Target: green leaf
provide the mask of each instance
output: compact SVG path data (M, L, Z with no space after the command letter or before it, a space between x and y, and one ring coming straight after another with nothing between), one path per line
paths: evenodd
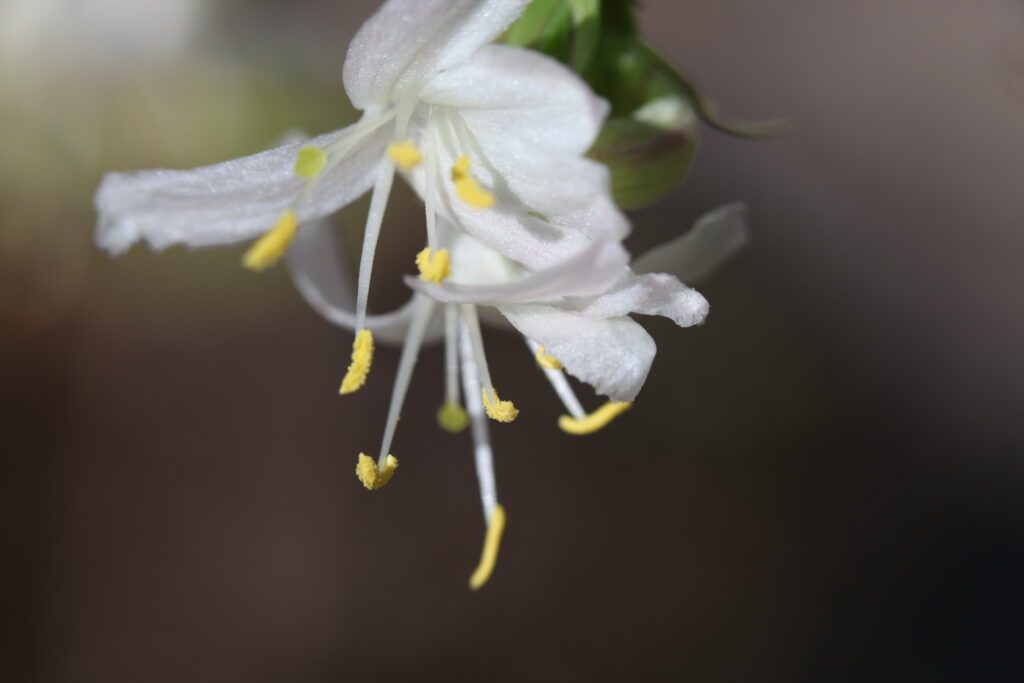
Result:
M573 11L567 0L533 0L522 15L506 32L504 42L513 46L529 48L548 54L566 63L569 61L573 26Z
M608 120L590 154L592 158L607 165L611 171L613 194L617 204L625 210L634 210L649 206L665 198L682 182L690 166L697 147L696 117L685 100L666 100L652 103L632 117L616 117Z
M602 29L600 0L568 0L572 13L574 29L574 47L572 59L573 68L580 73L584 73L590 66L597 52L601 36Z

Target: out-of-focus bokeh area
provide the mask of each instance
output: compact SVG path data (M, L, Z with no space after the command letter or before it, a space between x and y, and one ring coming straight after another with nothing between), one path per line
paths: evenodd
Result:
M422 359L395 445L403 469L388 490L369 496L352 475L357 452L377 449L397 357L382 350L368 387L354 399L336 396L352 339L305 308L281 269L258 277L240 268L241 247L156 255L141 247L114 261L93 248L91 196L103 170L194 166L261 150L292 129L323 132L354 120L339 80L348 41L376 4L369 0L0 0L0 356L7 631L3 668L5 680L64 682L507 681L1016 681L1024 678L1024 360L1024 190L1024 8L1014 0L964 1L648 0L642 14L648 38L731 112L745 117L791 115L795 134L759 144L705 134L694 172L672 200L636 216L635 252L682 232L700 213L737 198L751 205L753 243L702 288L714 310L705 327L686 331L651 321L661 352L636 409L597 437L570 439L555 428L559 406L518 339L492 332L488 346L500 389L524 411L515 425L494 428L499 488L511 518L498 571L479 595L466 589L484 534L468 438L439 433L433 415L441 399L442 358L435 348ZM372 303L382 309L404 296L399 279L422 235L420 210L406 192L391 205ZM339 220L356 239L365 201Z

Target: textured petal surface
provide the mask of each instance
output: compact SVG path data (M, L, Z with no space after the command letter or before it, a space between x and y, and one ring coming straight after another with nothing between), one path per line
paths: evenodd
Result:
M722 207L701 217L689 232L644 254L634 262L633 269L639 273L670 273L685 282L695 283L710 274L749 242L748 213L744 204L735 203Z
M447 303L473 303L493 305L542 301L568 296L583 296L605 291L619 278L629 259L628 252L617 242L598 242L567 261L545 269L533 272L514 281L502 283L500 277L495 278L500 284L474 285L451 283L433 284L414 278L407 278L407 283L435 300ZM453 264L456 272L459 264Z
M451 147L453 135L442 135L433 122L423 133L428 161L406 176L421 198L426 198L425 167L428 163L436 164L436 175L439 179L437 210L443 218L487 246L530 270L542 269L563 262L589 247L593 241L603 239L622 239L629 231L629 221L606 195L586 188L587 203L560 212L539 216L503 189L500 177L482 166L473 168L473 175L486 187L495 191L497 202L493 208L482 209L471 206L460 199L448 174L459 152Z
M489 46L479 51L471 62L436 75L421 94L427 102L448 108L444 124L461 135L443 135L453 156L469 155L481 163L476 170L481 181L507 200L515 200L530 211L546 215L568 211L589 204L594 194L610 192L610 177L606 167L583 156L596 139L608 111L606 103L594 95L583 81L557 62L537 53L504 46Z
M320 220L304 225L300 230L287 255L290 273L295 286L308 304L329 322L348 330L356 328L354 275L352 266L341 247L341 241L336 239L333 226L329 220ZM399 346L403 343L414 312L413 299L405 304L391 313L367 316L366 326L374 333L375 341ZM428 329L427 340L436 339L442 332L439 324L434 324Z
M99 214L96 241L99 246L113 253L120 253L139 240L144 240L157 250L176 244L198 247L233 243L255 237L272 227L282 213L299 195L304 183L294 172L297 151L305 145L325 146L353 132L354 126L303 142L299 141L255 155L189 171L163 170L108 174L99 187L94 202ZM331 214L365 193L371 186L388 140L390 127L385 126L364 139L334 168L322 176L316 189L297 211L300 222Z
M530 143L546 150L580 156L590 150L610 109L605 101L593 94L585 82L560 63L537 52L500 45L490 45L479 50L469 62L437 74L424 85L420 95L425 101L457 109L464 120L480 137L492 140L513 139Z
M345 88L354 106L361 109L371 106L385 106L403 97L416 93L423 82L439 71L459 64L471 58L475 52L498 37L524 10L529 0L388 0L362 27L351 43L344 69Z
M618 317L634 313L667 317L681 327L689 327L703 323L709 312L709 303L699 292L683 284L672 275L663 274L636 275L629 273L612 288L599 296L572 300L573 308L587 315L602 317Z
M545 351L559 360L569 374L590 385L599 393L616 402L632 402L644 384L656 353L656 343L641 326L628 318L593 318L570 310L544 305L503 306L499 310L520 333L544 347Z

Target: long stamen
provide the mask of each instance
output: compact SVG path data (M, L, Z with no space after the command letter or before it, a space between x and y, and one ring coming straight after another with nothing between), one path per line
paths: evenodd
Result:
M586 413L561 369L556 369L537 363L547 378L566 409L575 419L581 420L586 417ZM531 339L524 338L535 358L543 351L542 347Z
M368 296L374 258L385 211L394 179L395 165L390 159L386 159L381 166L376 184L373 191L365 231L358 278L356 308L356 337L353 348L353 361L342 383L341 394L349 394L359 390L365 383L372 366L373 350L373 333L365 329Z
M489 417L496 421L510 423L516 419L519 412L511 401L501 401L492 383L485 354L482 335L475 305L460 304L462 317L465 323L481 380L482 386L481 394L484 407Z
M380 452L378 459L378 467L383 467L394 437L402 408L419 354L435 305L433 301L420 295L404 345L396 377Z
M274 228L262 236L245 254L243 258L243 263L246 268L255 271L262 271L274 265L287 250L298 231L298 220L294 209L288 209L282 214Z
M304 147L298 150L294 171L297 176L307 181L297 199L281 216L277 224L254 244L243 257L243 265L250 270L261 271L270 268L284 255L297 233L298 227L297 211L313 192L322 176L336 165L364 139L395 115L389 114L363 120L347 135L323 149L315 147Z
M432 128L424 134L424 142L428 155L428 160L425 169L425 204L427 239L428 247L435 251L439 247L437 231L437 224L436 205L439 187L438 180L439 147L436 131Z
M490 445L488 424L481 404L471 401L469 407L474 445L474 455L484 516L488 526L480 563L470 578L470 587L476 591L486 583L494 571L506 522L505 510L498 502L493 461L493 451ZM476 360L470 325L463 325L461 338L462 376L464 392L469 396L480 394L481 388L478 373L479 364Z
M494 195L479 184L471 172L472 162L469 154L476 154L469 130L457 115L448 113L442 119L447 125L438 126L441 134L450 145L454 144L461 150L462 155L458 157L451 169L451 178L460 199L474 208L485 209L492 207L496 202ZM452 142L452 131L456 141Z
M437 418L440 426L450 433L457 433L462 431L469 425L469 418L465 409L461 406L459 387L458 310L454 304L446 304L445 309L445 400L438 412Z
M418 295L412 321L408 330L392 394L380 452L375 467L368 466L368 461L372 466L372 460L366 454L360 454L356 472L358 477L369 490L377 490L389 482L398 466L398 461L390 452L397 426L419 354L435 305L433 301Z
M544 348L532 340L526 339L527 344L538 360L538 365L544 372L569 414L559 417L558 425L566 433L579 436L593 434L607 426L616 418L631 408L631 403L609 402L591 413L587 414L571 387L561 368L561 363L544 353ZM558 369L554 367L548 360L556 362Z
M572 417L565 415L560 418L558 424L563 431L569 434L578 436L589 435L601 430L616 418L631 408L632 404L624 402L609 402L592 413L582 418Z

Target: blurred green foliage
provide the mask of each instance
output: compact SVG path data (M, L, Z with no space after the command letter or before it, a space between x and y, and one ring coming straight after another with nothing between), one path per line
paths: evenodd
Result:
M523 15L504 36L507 44L539 50L572 67L593 89L611 103L611 116L590 154L610 167L615 200L625 209L639 209L661 201L683 181L695 156L699 136L698 121L730 135L751 139L776 136L786 130L786 121L778 120L759 123L725 120L706 96L644 41L638 30L634 0L534 0Z

